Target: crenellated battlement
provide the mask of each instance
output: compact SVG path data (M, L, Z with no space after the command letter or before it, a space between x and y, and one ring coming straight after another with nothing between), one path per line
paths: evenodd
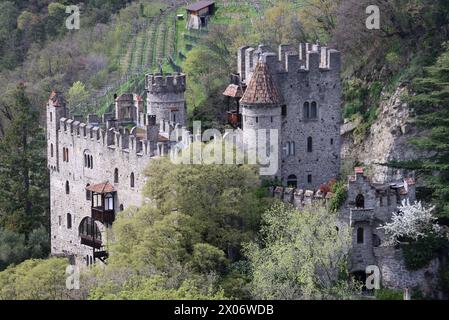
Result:
M151 94L176 93L181 93L185 92L186 88L186 74L146 74L146 88L147 92Z
M327 72L332 71L340 74L341 63L340 52L330 48L316 44L302 43L299 46L285 45L279 45L277 52L275 52L270 48L264 45L260 45L256 48L245 46L240 48L238 52L238 72L244 82L248 83L257 63L260 59L264 61L273 72L281 73L290 72Z
M303 208L306 206L316 205L321 206L326 206L329 202L333 195L333 193L329 192L325 193L320 190L314 191L315 190L310 190L291 188L286 188L279 186L277 187L270 187L269 190L270 196L274 197L274 198L284 202L290 204L299 209Z

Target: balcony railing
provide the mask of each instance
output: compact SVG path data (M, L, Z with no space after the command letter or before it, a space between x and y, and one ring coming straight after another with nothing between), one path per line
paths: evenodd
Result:
M100 249L102 246L102 242L101 240L88 235L81 235L81 244L84 245L97 249Z
M92 208L92 219L95 219L93 220L98 221L104 224L112 224L115 220L115 211L113 210L104 210L101 208Z

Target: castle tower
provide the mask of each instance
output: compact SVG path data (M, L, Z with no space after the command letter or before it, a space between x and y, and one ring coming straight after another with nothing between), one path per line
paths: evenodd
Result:
M150 74L146 76L147 104L147 113L150 115L155 115L158 123L165 121L174 123L178 123L184 126L186 123L187 111L185 99L186 82L186 78L185 74L177 74L173 75L169 74L164 75L160 74Z
M50 96L47 106L47 138L48 142L47 146L47 150L48 168L51 170L55 170L59 171L59 144L58 133L60 126L60 119L66 117L67 117L67 112L66 101L60 92L53 91Z
M282 45L276 50L271 50L266 46L259 46L257 50L252 47L240 47L238 54L238 70L242 83L242 87L248 86L246 97L242 101L242 105L246 103L244 110L243 131L247 128L275 128L280 130L280 141L279 176L285 186L290 186L313 190L339 176L340 168L341 85L340 73L341 65L339 52L322 46L302 43L298 46ZM272 102L272 93L260 89L267 83L267 78L277 90L277 96L283 98L274 104L258 108L264 102ZM260 59L266 67L260 67ZM246 98L253 96L253 100ZM260 93L255 95L255 90ZM252 81L256 75L257 79ZM254 100L258 97L260 101Z
M240 102L242 107L243 140L249 152L256 150L260 152L264 139L263 134L266 134L266 140L267 155L273 156L272 152L278 150L275 165L277 167L276 172L273 176L277 176L279 155L281 122L281 109L282 99L265 62L261 59L257 64L250 80L247 88ZM269 131L273 129L276 133L274 135ZM260 130L266 130L265 133Z

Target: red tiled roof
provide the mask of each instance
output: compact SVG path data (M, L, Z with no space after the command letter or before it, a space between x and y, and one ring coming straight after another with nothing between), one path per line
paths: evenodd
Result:
M236 98L242 98L243 94L243 92L240 86L235 84L230 84L226 89L223 94L225 96Z
M112 186L109 182L105 182L100 184L90 186L85 189L87 190L96 193L100 194L116 192L116 190L113 185Z
M364 174L364 168L362 167L356 167L355 169L355 173L358 174Z
M65 99L62 94L58 92L53 90L49 98L49 100L51 100L53 104L53 106L57 107L61 107L61 106L65 105Z
M269 72L267 65L261 61L259 61L256 66L255 70L253 74L246 90L240 102L245 105L262 104L275 105L280 104L282 99L278 90L274 83L273 79Z

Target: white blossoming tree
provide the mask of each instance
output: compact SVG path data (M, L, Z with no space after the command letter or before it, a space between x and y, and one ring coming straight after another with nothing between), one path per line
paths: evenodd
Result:
M398 212L393 213L392 221L380 227L379 229L384 229L387 237L386 245L393 245L401 243L400 239L408 239L416 241L422 238L425 238L432 234L438 233L440 229L436 222L437 218L433 214L435 207L424 207L421 202L415 202L414 204L410 204L409 200L403 200L402 205L398 208Z

